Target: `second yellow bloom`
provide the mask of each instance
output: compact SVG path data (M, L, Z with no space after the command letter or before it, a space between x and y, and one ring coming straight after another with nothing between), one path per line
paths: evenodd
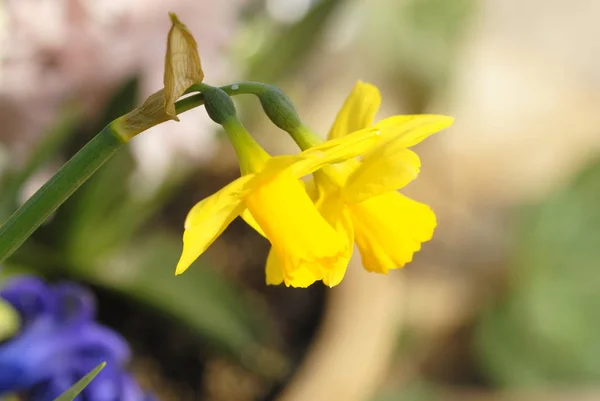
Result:
M435 213L426 205L413 200L397 192L417 177L421 165L419 157L408 148L420 142L430 135L450 126L454 120L450 117L438 115L395 116L385 119L373 125L373 121L381 101L378 88L359 81L340 111L328 137L329 140L338 140L355 131L371 127L380 131L380 141L359 160L353 159L331 166L326 166L313 174L316 190L314 197L315 203L322 216L344 237L356 242L365 268L371 272L386 273L390 270L401 267L412 260L413 254L421 248L421 243L431 239L436 223ZM282 282L281 267L277 258L269 256L266 267L267 283L278 284ZM346 265L335 273L339 282L345 274Z

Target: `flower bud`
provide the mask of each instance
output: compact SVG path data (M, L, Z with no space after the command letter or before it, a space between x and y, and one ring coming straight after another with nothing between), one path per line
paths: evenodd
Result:
M275 125L289 134L302 150L306 150L323 142L323 139L316 134L302 121L289 97L280 89L271 85L263 85L260 91L255 92L255 95L259 97L263 109L269 118Z
M292 132L297 130L304 126L292 102L286 94L280 89L271 85L264 85L265 91L256 94L259 98L264 111L270 120L278 127L287 132Z
M227 122L233 119L237 119L236 110L233 102L227 93L222 90L222 89L214 87L209 87L201 92L204 97L205 108L210 118L215 122L223 126Z

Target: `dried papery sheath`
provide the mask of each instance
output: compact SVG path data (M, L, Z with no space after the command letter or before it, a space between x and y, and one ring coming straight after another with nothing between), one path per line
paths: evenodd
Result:
M177 17L174 13L169 13L173 24L168 35L164 77L164 103L166 114L172 119L178 121L175 108L175 103L185 92L189 87L195 84L201 83L204 77L197 48L197 43L188 29Z
M165 91L161 90L148 97L143 104L125 115L119 118L112 123L117 134L126 142L138 134L158 124L172 119L172 117L166 113L165 106Z

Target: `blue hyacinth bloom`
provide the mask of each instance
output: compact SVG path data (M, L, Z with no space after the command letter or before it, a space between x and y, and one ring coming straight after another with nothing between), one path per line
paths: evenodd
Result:
M101 362L107 362L106 366L96 377L77 399L83 401L146 401L150 399L139 387L135 381L123 368L130 358L130 352L127 343L118 333L94 321L95 308L93 295L81 286L70 283L49 286L37 278L28 276L12 280L0 290L0 295L20 313L23 323L20 332L13 338L0 345L0 393L22 393L27 401L51 401L61 394Z

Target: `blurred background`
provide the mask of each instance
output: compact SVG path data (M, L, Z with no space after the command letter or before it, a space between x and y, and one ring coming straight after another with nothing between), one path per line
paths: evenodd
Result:
M357 78L378 85L385 100L379 116L428 112L454 115L456 125L417 146L423 162L422 175L404 193L435 208L439 224L435 236L406 268L382 276L366 273L356 259L343 283L331 290L317 284L306 290L265 286L263 267L269 244L241 221L236 221L192 268L177 278L172 274L181 248L181 228L189 207L239 175L233 150L201 108L185 113L179 123L168 122L137 137L74 195L4 266L3 274L31 272L53 279L71 279L91 285L98 296L101 321L123 333L135 349L132 369L142 384L162 400L401 401L459 401L600 400L600 271L600 184L600 24L600 2L544 0L156 0L4 0L0 2L0 220L6 218L106 123L141 103L146 96L161 88L169 10L177 13L197 38L207 82L216 86L242 80L259 80L279 85L294 100L304 120L324 135ZM254 99L240 99L238 104L248 129L273 153L296 151L289 139L266 121Z

